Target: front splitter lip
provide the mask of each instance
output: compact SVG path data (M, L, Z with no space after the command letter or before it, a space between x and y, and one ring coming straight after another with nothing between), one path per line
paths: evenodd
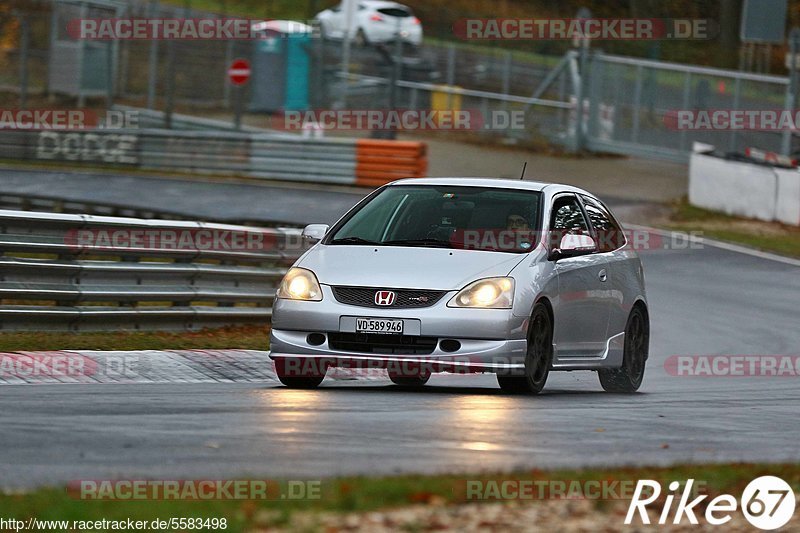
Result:
M524 363L504 363L469 361L464 361L453 358L446 359L441 357L432 358L408 356L399 357L387 356L379 356L371 354L349 354L345 355L321 354L303 354L277 353L271 352L269 356L272 360L281 359L308 359L323 360L331 366L354 366L358 368L385 368L391 365L403 365L414 364L429 365L434 368L470 369L478 372L483 371L490 371L520 369L524 369Z

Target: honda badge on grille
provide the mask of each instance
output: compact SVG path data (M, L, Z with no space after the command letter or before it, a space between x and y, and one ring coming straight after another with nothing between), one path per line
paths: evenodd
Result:
M375 294L374 301L376 305L383 306L390 306L394 304L396 296L396 293L392 291L377 291Z

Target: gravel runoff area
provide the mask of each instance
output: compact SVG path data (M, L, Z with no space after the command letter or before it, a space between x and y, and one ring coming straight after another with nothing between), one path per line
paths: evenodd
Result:
M426 505L418 505L387 511L360 513L349 513L299 514L293 515L289 523L279 529L269 527L269 531L339 531L373 533L401 531L456 531L463 532L512 531L535 532L551 531L572 532L627 531L643 531L674 532L681 531L704 532L752 532L755 528L739 513L733 513L730 521L722 526L710 525L698 516L699 525L691 525L684 519L682 524L673 525L669 516L665 525L658 525L659 510L649 511L650 525L643 525L637 516L629 527L624 524L629 502L621 501L599 508L596 501L584 500L549 500L530 503L514 502L471 504L445 506L433 501ZM800 528L800 519L796 516L781 530L788 531ZM257 522L261 520L268 524L274 517L274 513L265 512L255 517ZM797 501L800 508L800 496Z

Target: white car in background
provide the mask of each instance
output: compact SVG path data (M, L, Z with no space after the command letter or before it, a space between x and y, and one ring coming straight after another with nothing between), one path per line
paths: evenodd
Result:
M415 16L410 8L399 3L382 0L363 0L357 3L354 23L351 34L354 41L360 45L393 42L399 29L402 41L418 47L422 41L422 25L420 20ZM319 22L321 31L326 38L343 39L346 32L346 16L343 3L318 13L315 19Z

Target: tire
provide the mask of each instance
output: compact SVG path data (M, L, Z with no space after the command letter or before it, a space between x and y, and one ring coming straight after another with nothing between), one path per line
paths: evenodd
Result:
M553 334L553 324L546 306L540 302L534 307L529 324L524 374L523 376L497 374L498 384L503 391L516 394L539 394L543 389L547 380L553 356L552 338Z
M416 375L403 375L390 372L389 375L390 380L395 384L400 386L412 388L424 386L429 380L431 376L431 372L422 372Z
M607 369L599 370L598 374L601 385L606 392L617 393L634 393L640 388L643 378L649 351L649 321L647 315L643 308L637 306L632 310L627 322L625 330L623 361L622 366L618 369Z
M325 378L326 369L318 369L304 370L304 367L313 366L307 363L306 359L299 358L288 361L285 359L280 359L275 361L276 374L280 382L289 388L296 389L313 389L319 386Z
M355 36L355 44L360 47L364 47L369 46L369 42L363 29L359 28Z

